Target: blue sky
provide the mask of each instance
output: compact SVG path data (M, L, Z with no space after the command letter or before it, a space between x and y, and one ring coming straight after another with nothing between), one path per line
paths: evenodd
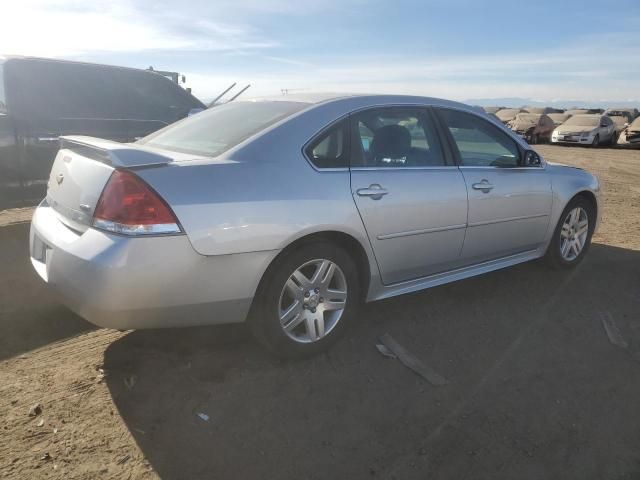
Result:
M0 30L0 53L48 56L138 67L177 70L187 75L188 83L199 96L210 99L232 82L252 83L252 95L279 94L281 89L293 91L339 91L422 94L462 100L472 98L519 97L543 100L628 101L640 99L640 1L566 0L491 1L473 0L374 1L352 0L194 0L106 0L95 2L72 0L10 0L3 7L3 26Z

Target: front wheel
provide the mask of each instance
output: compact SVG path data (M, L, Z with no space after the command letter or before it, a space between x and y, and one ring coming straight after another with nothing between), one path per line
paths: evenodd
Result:
M325 350L338 339L344 329L354 318L360 299L360 284L356 265L347 252L339 246L326 242L317 242L301 246L280 259L269 269L257 295L251 312L250 325L256 338L274 354L287 358L309 356Z
M582 261L589 248L595 224L595 218L596 214L592 205L588 200L582 197L575 197L567 206L561 216L546 254L546 259L554 268L572 268Z

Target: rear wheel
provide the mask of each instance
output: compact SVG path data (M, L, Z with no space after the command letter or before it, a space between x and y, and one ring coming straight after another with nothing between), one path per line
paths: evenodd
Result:
M582 261L590 246L593 230L595 226L596 214L591 203L583 197L575 197L567 206L561 216L546 254L546 259L554 268L572 268Z
M301 357L315 354L325 350L338 339L344 329L354 318L360 298L360 284L356 265L344 249L329 242L318 242L305 245L276 261L275 265L269 269L257 295L250 319L251 328L257 339L273 353L282 357Z

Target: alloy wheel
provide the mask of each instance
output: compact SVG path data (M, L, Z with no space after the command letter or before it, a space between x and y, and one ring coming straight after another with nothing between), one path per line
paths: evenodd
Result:
M568 212L563 224L560 233L560 252L563 259L570 262L575 260L580 254L584 248L587 240L589 225L588 213L581 207L577 207Z
M336 263L326 259L315 259L305 263L297 268L289 277L282 288L278 305L280 324L287 336L297 342L308 343L319 341L331 332L341 319L347 303L347 282L344 273Z

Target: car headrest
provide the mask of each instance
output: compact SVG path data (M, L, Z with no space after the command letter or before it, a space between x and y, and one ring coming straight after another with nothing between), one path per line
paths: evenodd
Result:
M411 135L408 129L400 125L387 125L376 130L373 137L370 150L375 158L378 159L382 157L397 158L404 156L411 151Z

